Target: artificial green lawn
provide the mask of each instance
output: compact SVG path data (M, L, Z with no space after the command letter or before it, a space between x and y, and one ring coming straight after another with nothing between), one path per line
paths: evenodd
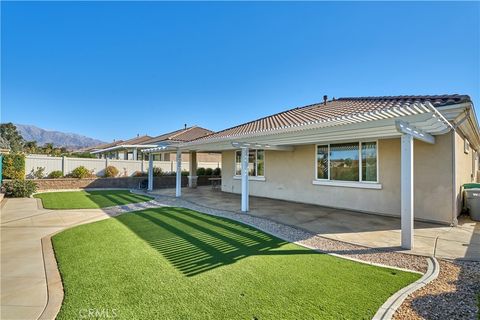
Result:
M33 196L36 198L41 198L44 208L49 209L80 209L101 208L119 205L142 202L150 200L154 198L150 197L131 193L127 190L100 190L96 191L84 191L62 192L56 192L40 193Z
M346 260L320 253L286 242L243 224L230 220L207 215L185 209L168 207L144 210L126 214L114 218L76 227L62 232L53 237L54 248L65 291L64 301L57 319L74 319L87 309L113 313L121 319L369 319L392 293L420 278L419 274L372 266Z

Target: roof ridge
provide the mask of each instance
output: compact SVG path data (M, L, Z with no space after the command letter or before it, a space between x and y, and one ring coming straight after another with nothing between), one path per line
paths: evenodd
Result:
M176 131L173 132L177 132L176 133L168 137L168 139L171 139L179 135L189 131L192 129L198 127L195 125L184 129L180 129Z

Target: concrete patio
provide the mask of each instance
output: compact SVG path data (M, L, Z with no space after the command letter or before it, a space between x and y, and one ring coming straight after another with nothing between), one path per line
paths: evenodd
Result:
M473 221L466 217L461 217L457 227L453 227L431 223L415 222L414 250L404 250L400 248L401 239L400 218L395 218L306 204L250 196L250 214L282 223L295 226L328 238L370 247L391 249L409 253L451 259L460 259L480 261L480 224ZM199 187L195 189L182 188L182 199L203 206L210 208L235 212L240 212L240 195L213 190L209 187ZM150 193L174 197L175 189L157 189Z

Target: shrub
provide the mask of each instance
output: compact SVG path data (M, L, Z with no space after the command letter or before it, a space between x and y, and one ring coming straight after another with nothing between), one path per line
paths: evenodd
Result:
M45 177L45 167L37 167L36 171L35 169L34 171L33 167L29 176L34 179L41 179Z
M2 168L3 178L6 179L25 179L25 156L22 154L8 154L3 156L2 164L3 164Z
M211 168L206 168L205 171L205 175L210 176L213 174L213 169Z
M53 179L62 178L63 176L63 174L61 170L56 170L51 172L50 172L47 177L48 178Z
M107 166L105 170L105 177L114 177L118 176L119 172L119 170L114 166Z
M139 171L135 171L133 175L135 177L142 177L147 176L147 173L145 172Z
M84 166L80 166L71 171L73 172L71 172L70 176L73 178L77 178L81 179L85 178L90 177L92 176L91 172L85 167Z
M189 171L183 170L182 169L181 175L184 176L188 176L189 175Z
M8 197L13 197L17 198L22 197L29 197L34 193L37 191L37 185L34 181L30 180L26 180L22 179L22 180L17 179L4 183L5 189L5 195Z
M221 169L218 167L213 170L213 175L218 176L222 175L221 174Z
M154 167L153 170L153 176L160 176L164 175L164 173L162 169L158 167Z
M205 170L206 172L205 168L201 167L199 167L198 169L197 167L196 174L198 176L204 176L205 174Z

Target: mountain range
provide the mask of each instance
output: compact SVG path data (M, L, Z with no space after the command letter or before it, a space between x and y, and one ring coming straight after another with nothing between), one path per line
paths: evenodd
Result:
M19 132L25 141L36 141L37 145L41 146L47 143L51 143L57 147L65 147L74 150L92 146L106 143L100 140L89 137L84 136L79 134L56 131L51 131L47 130L31 125L15 124Z

